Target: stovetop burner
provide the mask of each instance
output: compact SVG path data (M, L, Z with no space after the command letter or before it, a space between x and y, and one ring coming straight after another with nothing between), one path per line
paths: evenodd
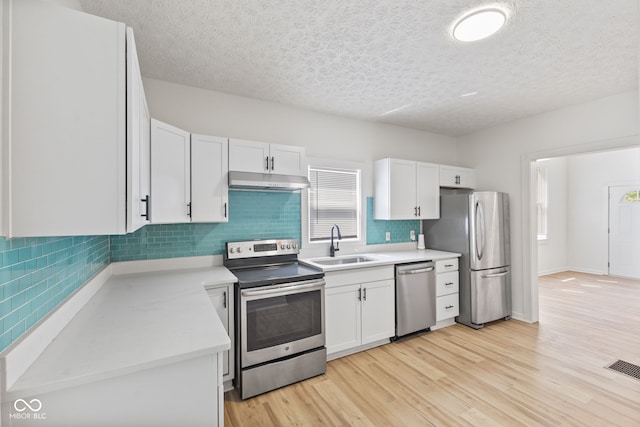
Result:
M315 279L324 277L324 273L320 270L297 263L297 256L299 249L298 241L294 239L275 239L271 240L257 240L237 242L227 242L224 264L238 279L239 288L246 288L296 282Z

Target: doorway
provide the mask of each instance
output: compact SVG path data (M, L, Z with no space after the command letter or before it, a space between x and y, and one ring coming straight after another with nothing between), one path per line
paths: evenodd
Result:
M631 186L609 186L609 254L608 271L609 275L640 279L640 234L640 184Z

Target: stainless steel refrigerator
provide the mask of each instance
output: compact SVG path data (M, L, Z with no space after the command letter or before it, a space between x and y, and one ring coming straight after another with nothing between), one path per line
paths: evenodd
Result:
M477 329L483 327L485 323L500 319L509 319L512 313L511 292L510 247L509 206L507 193L479 191L460 194L445 194L441 196L440 203L441 214L439 220L423 220L423 226L427 247L434 249L462 253L459 263L459 284L460 312L455 321Z

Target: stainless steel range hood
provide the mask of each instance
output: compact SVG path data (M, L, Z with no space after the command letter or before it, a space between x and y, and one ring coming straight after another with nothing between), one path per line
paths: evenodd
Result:
M228 175L229 179L229 188L242 189L292 191L296 191L310 187L310 181L304 176L258 173L235 171L229 171Z

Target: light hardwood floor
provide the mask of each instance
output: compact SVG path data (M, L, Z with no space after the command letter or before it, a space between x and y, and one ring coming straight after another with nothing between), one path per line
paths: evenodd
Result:
M234 391L225 395L225 425L230 426L341 426L345 425L388 426L640 426L640 380L603 368L619 358L640 366L640 281L565 272L540 278L540 323L530 324L515 320L493 323L478 331L459 324L329 362L326 374L242 402Z

